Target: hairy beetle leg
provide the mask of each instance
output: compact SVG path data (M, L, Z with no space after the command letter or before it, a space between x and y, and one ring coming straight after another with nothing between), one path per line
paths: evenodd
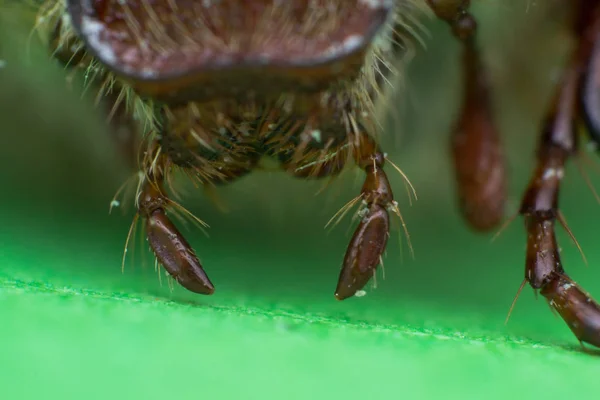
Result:
M384 154L379 150L374 140L366 134L362 133L357 135L351 142L352 154L348 153L348 147L339 145L329 149L329 156L325 159L325 153L321 154L323 150L311 149L314 144L305 139L307 144L308 154L316 153L317 157L309 156L306 160L318 159L318 161L299 166L295 158L283 158L283 169L295 176L307 179L337 176L343 169L350 154L354 159L356 164L367 173L360 196L363 207L359 212L361 220L353 235L346 252L335 292L335 296L339 301L354 296L357 291L362 289L373 276L386 246L389 235L389 220L388 209L395 209L396 205L394 201L390 184L383 168L385 160Z
M593 32L600 32L600 6L594 6L596 12L590 12L591 3L587 2L580 10L580 16L577 20L576 31L580 40L571 62L566 68L545 122L539 144L537 156L537 165L521 204L520 213L524 218L527 235L527 244L525 277L533 289L539 290L568 325L571 330L580 341L600 347L600 306L574 282L565 274L561 261L554 229L556 220L565 225L558 204L559 190L564 174L565 163L577 152L577 144L576 122L581 115L582 74L593 60L592 55L593 41L597 36Z
M581 0L577 3L575 32L580 41L572 63L566 70L543 131L538 150L538 164L523 198L520 213L524 218L528 238L525 275L525 279L549 301L551 307L556 310L579 340L600 347L600 306L565 274L560 257L554 229L556 220L564 224L558 205L558 196L566 162L577 150L575 123L581 112L593 140L598 142L600 121L595 106L600 103L597 94L600 45L596 39L600 37L600 7L596 0ZM480 62L475 40L476 22L468 12L471 0L426 0L435 14L450 25L454 35L464 44L464 61L465 95L462 112L452 138L453 151L461 208L464 216L473 228L484 231L494 227L502 218L505 195L505 174L498 136L492 122L486 78Z
M354 295L357 291L362 289L373 276L385 250L389 235L389 219L388 208L395 208L392 190L386 174L383 169L385 157L377 148L372 140L364 135L359 142L354 155L357 163L366 173L366 178L361 191L362 200L364 207L359 213L361 221L355 231L346 252L335 293L335 297L339 300L343 300Z
M156 174L144 177L144 181L138 199L138 207L140 215L145 219L146 234L151 248L160 263L165 269L181 286L195 293L209 295L214 292L214 287L204 271L193 249L167 216L166 209L168 198L163 194L162 185L162 176Z

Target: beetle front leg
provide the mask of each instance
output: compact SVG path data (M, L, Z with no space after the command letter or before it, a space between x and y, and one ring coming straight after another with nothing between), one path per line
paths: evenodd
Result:
M354 157L359 167L365 171L366 177L361 193L363 208L359 212L361 220L354 233L346 252L335 293L335 297L339 300L343 300L354 295L366 285L373 276L380 262L388 240L390 223L388 209L396 207L388 178L383 169L385 157L371 138L363 134L358 140L359 144L354 150Z
M363 288L373 276L384 252L389 235L389 221L388 208L393 209L397 206L393 199L392 191L387 176L383 170L385 157L373 139L366 134L360 133L352 139L350 148L356 164L367 173L360 197L363 207L359 212L361 220L351 240L346 252L335 293L335 297L339 300L343 300L354 295L359 290ZM307 144L308 151L303 153L299 164L297 158L293 157L294 151L290 154L282 153L279 158L283 161L283 168L297 177L306 178L321 178L335 176L341 172L349 155L347 146L335 146L331 149L327 146L320 150L310 147L318 145L308 136L304 136L304 140Z
M166 160L164 155L158 157L149 170L142 179L141 188L137 199L138 211L140 215L145 221L145 226L148 242L158 261L165 269L181 286L195 293L209 295L214 292L214 287L204 271L193 249L169 218L167 212L169 200L164 191L163 186Z

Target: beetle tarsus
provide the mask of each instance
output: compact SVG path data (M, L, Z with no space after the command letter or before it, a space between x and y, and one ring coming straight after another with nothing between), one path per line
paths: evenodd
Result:
M600 306L572 280L566 274L554 272L550 276L548 281L541 290L541 294L548 300L552 308L556 310L567 324L572 332L580 341L600 348Z
M582 342L600 347L600 306L570 278L565 273L561 262L554 230L555 222L555 216L554 212L540 211L525 215L525 223L528 236L526 267L525 277L533 289L539 290L548 301L551 307L556 310L577 338Z

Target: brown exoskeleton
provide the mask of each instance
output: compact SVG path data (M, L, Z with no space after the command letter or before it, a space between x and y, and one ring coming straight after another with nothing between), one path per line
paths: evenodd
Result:
M136 198L137 216L145 222L146 235L157 260L180 285L199 294L213 294L214 287L187 241L173 224L166 211L182 210L169 196L174 170L182 170L206 186L230 182L254 170L265 155L277 159L284 170L300 178L321 178L336 175L351 161L367 175L361 193L350 205L361 202L361 220L348 247L334 295L339 301L354 295L368 283L380 263L389 235L389 212L400 214L385 172L386 156L379 144L375 116L389 90L387 82L405 48L407 21L420 1L414 0L46 0L39 12L38 25L57 59L69 67L83 69L99 89L99 97L109 104L110 118L116 129L143 133L141 152L132 153L131 139L128 154L139 158L140 176ZM536 167L520 208L528 235L525 281L545 296L580 341L600 347L600 307L563 270L554 233L555 221L565 224L558 207L558 194L566 162L577 150L576 122L583 121L593 142L600 142L600 0L564 0L564 11L572 13L572 32L578 43L560 81L540 138ZM490 90L476 41L476 21L469 12L470 0L423 0L436 16L450 25L452 34L463 44L464 94L462 109L451 138L461 210L467 222L476 230L489 231L503 221L506 184L503 152L489 104Z

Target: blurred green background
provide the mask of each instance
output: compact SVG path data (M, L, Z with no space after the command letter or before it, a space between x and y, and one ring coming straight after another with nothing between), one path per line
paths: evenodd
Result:
M376 290L369 285L366 296L339 303L332 298L341 260L351 234L349 218L328 234L323 228L330 217L360 190L361 175L347 175L326 192L315 196L322 183L307 183L280 173L256 173L220 191L231 211L224 214L199 193L190 192L184 205L211 225L208 238L194 229L185 230L217 289L213 297L198 297L159 279L141 241L136 242L136 257L121 274L121 257L133 210L108 214L109 201L128 173L111 147L99 118L77 94L66 90L61 72L23 31L20 16L5 4L0 19L0 251L0 385L4 399L62 398L278 398L507 398L511 396L555 398L596 393L600 362L597 356L583 353L565 324L530 290L524 290L507 326L503 321L524 274L525 234L518 219L492 244L489 236L476 236L465 227L456 211L446 134L456 111L459 85L458 48L441 24L428 22L427 51L418 48L396 103L399 117L386 139L387 152L412 180L420 199L410 208L400 176L389 170L417 257L411 260L397 228L393 234L385 260L385 280L379 272ZM563 34L536 3L485 1L477 4L488 61L497 87L496 109L509 154L511 181L510 213L515 211L531 170L537 130L566 47ZM595 244L600 208L573 164L561 195L562 208L590 263L587 269L565 232L559 232L563 260L569 274L600 299L600 249Z

